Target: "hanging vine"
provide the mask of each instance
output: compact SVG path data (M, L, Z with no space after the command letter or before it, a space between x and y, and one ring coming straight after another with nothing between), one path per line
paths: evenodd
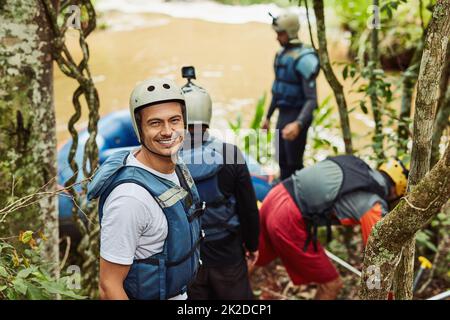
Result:
M62 72L67 76L76 80L79 84L72 96L72 101L75 111L68 123L68 129L72 138L72 144L69 152L68 159L73 175L64 185L68 186L74 184L80 169L75 159L76 152L78 147L78 133L74 126L81 117L81 100L83 96L88 106L88 127L89 137L85 145L82 164L82 170L84 177L91 177L98 164L98 148L96 143L99 103L98 92L94 85L88 64L89 58L89 49L86 39L96 26L96 13L93 5L90 0L62 1L60 7L49 0L41 0L51 25L54 36L53 45L53 57ZM81 232L82 238L78 247L78 251L83 261L82 270L83 293L93 297L97 296L98 262L99 240L98 242L99 226L97 219L96 205L86 201L87 181L82 185L80 194L71 187L69 191L74 203L72 214L75 221ZM65 43L65 36L68 28L67 23L69 16L65 16L62 23L58 23L58 17L66 12L69 6L77 6L83 14L78 32L79 38L79 43L82 53L82 58L80 62L76 63ZM86 224L79 216L79 210L85 214L88 222Z

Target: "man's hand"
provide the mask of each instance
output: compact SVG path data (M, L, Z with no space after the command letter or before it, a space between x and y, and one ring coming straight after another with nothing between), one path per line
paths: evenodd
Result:
M247 266L248 268L249 273L251 274L255 266L255 264L258 259L259 255L259 251L257 249L256 251L250 252L251 251L246 251Z
M261 128L261 129L266 130L270 130L270 122L267 118L262 125Z
M131 266L129 265L123 265L112 263L100 257L99 287L100 291L100 299L105 300L128 300L128 297L123 288L123 283L128 273Z
M299 122L297 121L293 121L295 122L288 123L282 130L282 138L286 140L291 141L295 140L297 138L301 131L301 126Z

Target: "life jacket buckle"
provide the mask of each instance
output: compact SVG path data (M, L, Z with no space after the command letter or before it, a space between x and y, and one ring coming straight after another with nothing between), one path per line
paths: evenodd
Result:
M205 237L206 236L205 233L204 229L201 229L200 236L201 239L203 240Z

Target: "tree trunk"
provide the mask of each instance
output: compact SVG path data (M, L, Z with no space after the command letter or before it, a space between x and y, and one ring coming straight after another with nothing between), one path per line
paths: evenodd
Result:
M377 156L378 162L380 162L384 159L383 142L383 127L380 108L378 101L377 87L376 80L375 69L377 69L379 64L379 56L378 45L379 41L378 36L378 30L379 26L373 24L371 34L371 47L369 64L370 74L369 82L371 107L374 119L375 126L375 130L373 138L373 147L375 155ZM373 0L373 4L374 10L378 10L379 6L379 0ZM380 13L374 11L374 17ZM379 20L379 15L376 19L377 23Z
M413 296L414 265L415 257L415 234L412 239L408 240L402 250L400 260L394 274L393 284L393 288L394 296L396 300L411 300Z
M386 299L391 288L395 269L400 260L400 256L405 244L409 242L418 231L426 225L448 200L450 192L450 147L447 147L445 154L434 167L406 197L402 199L395 209L376 225L367 243L361 280L361 288L360 295L362 299Z
M435 256L434 256L431 269L427 275L427 279L423 283L416 293L421 293L424 291L434 278L435 275L438 271L438 277L445 275L448 271L448 257L450 253L450 226L442 224L438 231L438 236L440 239L437 248ZM443 207L442 211L448 218L450 215L450 201L448 201L446 205Z
M319 44L319 54L321 67L324 72L325 76L333 91L338 107L345 148L345 151L348 155L353 153L352 139L346 100L343 90L343 87L336 77L332 68L329 57L327 48L326 31L325 24L323 0L312 1L316 18L318 40Z
M447 52L445 60L445 62L440 80L439 91L439 98L437 104L437 113L440 109L442 105L443 106L447 90L448 90L450 77L450 41L447 45Z
M439 146L440 142L443 132L449 124L450 108L450 82L449 84L450 76L450 42L447 46L447 51L446 66L445 66L441 77L440 86L440 92L439 99L437 105L437 114L433 131L432 141L431 160L431 167L439 160Z
M364 266L363 282L370 278L367 268L372 265L378 267L381 273L381 290L370 290L370 286L363 285L361 293L363 298L384 299L391 286L395 268L399 263L404 273L397 275L394 286L396 290L395 295L397 299L411 299L413 278L412 262L414 251L414 240L415 234L437 212L447 200L450 193L449 172L450 152L449 148L434 170L425 177L430 167L431 136L438 97L437 93L442 70L445 61L448 38L450 31L450 0L437 1L427 32L419 76L414 123L411 169L408 186L410 193L407 198L408 202L404 200L376 227L369 240Z
M439 109L433 131L432 142L431 166L434 166L437 161L438 161L440 156L439 151L439 146L444 130L449 127L450 105L450 86L446 92L444 101Z
M423 49L423 41L421 41L416 49L412 59L410 65L407 69L403 74L402 88L402 92L401 109L399 117L398 133L397 152L397 157L407 153L407 145L409 138L408 121L405 120L411 118L411 109L414 89L417 82L418 74L420 67L420 63L422 55Z
M38 191L54 191L56 187L56 129L53 99L53 74L49 25L39 3L32 0L15 1L11 0L0 1L0 170L0 207L15 198L36 193ZM44 244L44 255L57 272L59 255L57 199L53 196L39 200L36 204L24 208L19 212L11 213L9 227L2 232L17 234L22 230L42 231L48 239Z
M435 119L439 88L442 70L445 63L446 52L450 31L450 0L442 0L437 2L428 29L423 52L417 90L416 105L413 134L414 134L411 159L411 172L409 178L409 185L413 188L420 180L428 172L430 167L431 145L432 132Z
M447 53L448 37L450 33L450 1L446 0L437 3L431 20L428 29L425 41L425 48L423 52L418 82L418 88L416 102L416 107L414 121L412 154L411 155L411 170L408 183L408 189L412 190L417 183L423 178L430 169L432 138L433 127L435 119L436 109L439 97L439 91L441 75L445 65ZM414 266L415 234L410 241L407 241L403 249L398 271L394 280L394 294L397 299L412 299L413 294L412 290L414 274Z

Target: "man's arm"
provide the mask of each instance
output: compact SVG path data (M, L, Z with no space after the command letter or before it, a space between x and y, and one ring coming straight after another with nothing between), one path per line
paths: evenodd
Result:
M249 252L255 252L258 250L259 230L259 211L258 211L256 195L252 183L251 178L247 164L243 161L243 156L239 149L235 147L236 154L239 161L235 166L235 171L236 175L235 182L235 192L237 207L237 211L240 221L243 239L245 247ZM251 259L252 255L249 256Z
M261 127L261 129L265 130L269 130L270 128L270 119L276 108L276 105L275 100L273 97L267 114L266 118Z
M307 100L303 106L296 120L292 122L287 124L282 130L282 138L290 141L295 140L299 136L300 132L310 125L312 121L313 117L313 110L317 107L317 103L316 88L315 79L307 81L303 79L302 84L305 96Z
M301 128L303 128L311 123L313 118L313 112L317 106L317 100L316 79L311 79L307 80L302 77L302 87L305 95L306 101L301 110L298 116L296 121L300 124Z
M123 287L123 283L128 273L133 262L139 238L145 228L150 222L150 215L144 201L151 199L149 193L144 193L149 199L144 198L138 199L141 187L135 184L127 183L117 186L108 197L105 202L101 224L100 259L99 286L101 299L128 299Z
M304 95L306 100L297 118L297 121L302 128L306 127L312 122L313 114L314 109L317 107L317 101L316 78L320 70L320 65L318 57L316 54L306 54L301 58L296 65L296 72L301 75L301 84Z
M130 265L122 265L110 262L100 257L99 287L100 295L100 299L105 300L128 300L128 297L123 288L123 283L130 269Z
M270 120L270 119L274 112L276 108L276 104L275 99L276 98L272 97L271 103L268 110L266 117L266 120Z
M308 54L299 61L296 66L296 71L299 76L305 99L306 99L296 120L286 125L282 131L282 138L288 140L294 140L297 138L301 131L308 127L311 123L313 118L313 111L317 106L317 102L316 77L319 71L319 62L316 56L311 54Z

